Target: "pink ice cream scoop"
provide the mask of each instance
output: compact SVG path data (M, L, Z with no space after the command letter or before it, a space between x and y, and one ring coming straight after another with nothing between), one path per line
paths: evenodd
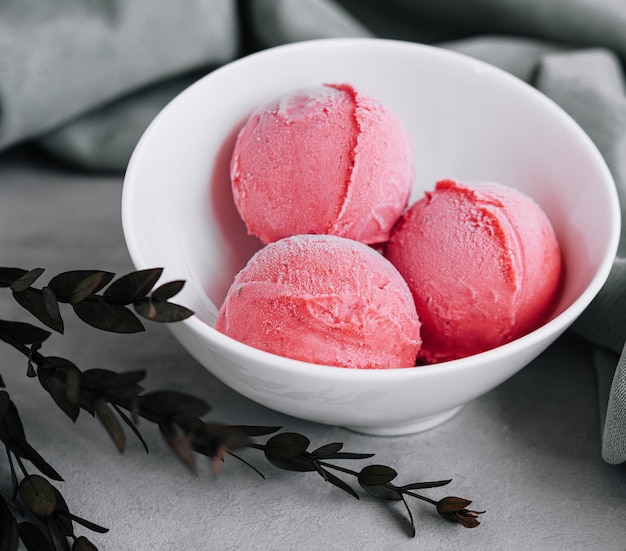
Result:
M275 354L312 363L351 368L382 368L415 366L417 353L420 346L420 324L409 287L392 264L369 246L349 239L328 235L298 235L279 240L267 245L255 254L237 275L218 314L216 329L241 342Z
M295 91L257 109L250 117L238 134L231 161L231 178L234 200L250 234L257 235L265 244L295 234L333 234L371 244L387 241L392 226L406 207L413 177L413 146L409 136L397 117L376 100L358 92L347 84L331 85L312 89Z
M423 342L417 361L427 363L450 360L481 352L515 339L534 329L545 319L557 292L561 275L561 256L555 233L546 215L535 202L515 189L496 184L470 185L450 180L437 182L435 192L428 193L405 213L396 226L385 249L385 255L399 270L411 289L422 325L421 334Z

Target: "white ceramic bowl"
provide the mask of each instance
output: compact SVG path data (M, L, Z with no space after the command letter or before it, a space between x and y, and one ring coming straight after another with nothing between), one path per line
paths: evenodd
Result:
M586 134L560 108L530 86L492 66L443 49L411 43L373 39L333 39L298 43L263 51L234 62L207 75L178 96L157 116L136 147L125 177L122 207L124 235L136 268L165 267L164 279L184 279L188 283L176 300L195 310L196 316L169 327L186 349L220 380L248 398L295 417L372 434L404 434L427 429L447 420L466 403L504 382L544 350L575 320L604 284L614 259L619 235L619 209L614 183L602 158ZM213 328L218 308L234 276L261 243L247 234L232 201L228 172L229 158L237 131L254 107L286 91L327 82L346 82L379 99L402 118L414 140L416 175L411 202L440 179L449 177L470 181L495 181L521 189L540 204L553 222L565 259L565 282L554 314L544 326L513 342L471 357L425 367L379 370L355 370L316 365L275 356L232 340Z

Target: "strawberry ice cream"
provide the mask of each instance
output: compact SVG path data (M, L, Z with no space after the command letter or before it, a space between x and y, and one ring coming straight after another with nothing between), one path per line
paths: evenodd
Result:
M295 91L257 109L250 117L238 135L231 161L231 179L235 203L250 233L258 236L264 244L295 234L332 234L371 244L387 241L391 228L407 204L413 177L413 147L410 137L397 117L376 100L357 91L348 84L335 85L329 84L312 89Z
M558 288L561 272L561 254L552 226L542 210L533 200L514 189L496 184L471 185L451 180L438 182L434 192L428 193L405 213L396 226L385 249L385 255L398 269L410 286L422 325L421 332L423 343L417 360L421 363L431 363L455 359L484 351L512 340L536 328L546 318Z
M414 367L420 344L420 324L409 288L399 273L388 260L370 247L352 240L330 235L299 235L282 239L267 245L255 254L237 275L219 312L215 329L239 341L274 354L308 362L350 368Z

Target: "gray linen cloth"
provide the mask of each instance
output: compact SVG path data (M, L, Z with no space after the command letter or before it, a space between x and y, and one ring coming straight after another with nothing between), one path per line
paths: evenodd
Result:
M3 0L0 4L0 151L28 142L82 169L122 172L139 137L155 115L175 95L203 74L249 52L290 42L327 37L372 36L435 44L487 61L536 86L573 116L601 150L614 176L624 212L626 201L626 100L624 78L626 55L626 3L622 0L305 0L188 0L179 3L162 0L104 0L89 2L82 0ZM596 345L596 367L603 424L603 458L611 464L626 462L626 271L626 242L622 242L612 271L602 291L574 325L572 331Z

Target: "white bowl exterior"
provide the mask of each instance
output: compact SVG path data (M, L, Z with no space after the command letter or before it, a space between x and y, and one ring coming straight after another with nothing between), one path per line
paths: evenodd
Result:
M123 226L130 254L137 268L163 266L165 278L188 281L178 300L196 311L195 317L171 326L172 332L197 359L226 384L246 396L278 411L317 422L367 428L402 426L459 406L500 384L544 350L573 322L605 283L617 248L620 224L617 196L612 178L602 158L584 132L563 111L530 86L489 65L446 50L410 43L373 39L334 39L299 43L260 52L210 73L173 100L152 123L136 148L126 174L123 198ZM260 104L292 89L318 85L327 82L346 82L379 99L402 118L415 142L416 177L411 200L415 200L442 178L497 182L516 187L536 199L551 219L561 244L566 266L565 286L550 323L517 341L473 357L434 366L376 371L350 370L297 362L262 352L232 340L212 329L218 306L234 276L261 243L247 235L233 204L228 177L228 161L236 133L250 112Z
M366 433L397 434L412 432L425 421L463 405L504 381L537 356L553 339L551 335L524 347L519 341L509 350L482 358L478 355L466 360L413 369L373 370L365 371L355 378L353 370L313 365L299 362L299 371L292 361L284 362L271 354L263 353L258 358L256 349L252 354L236 355L229 349L215 345L196 333L180 325L173 325L172 332L191 354L228 386L260 404L293 416L325 424L346 426Z

